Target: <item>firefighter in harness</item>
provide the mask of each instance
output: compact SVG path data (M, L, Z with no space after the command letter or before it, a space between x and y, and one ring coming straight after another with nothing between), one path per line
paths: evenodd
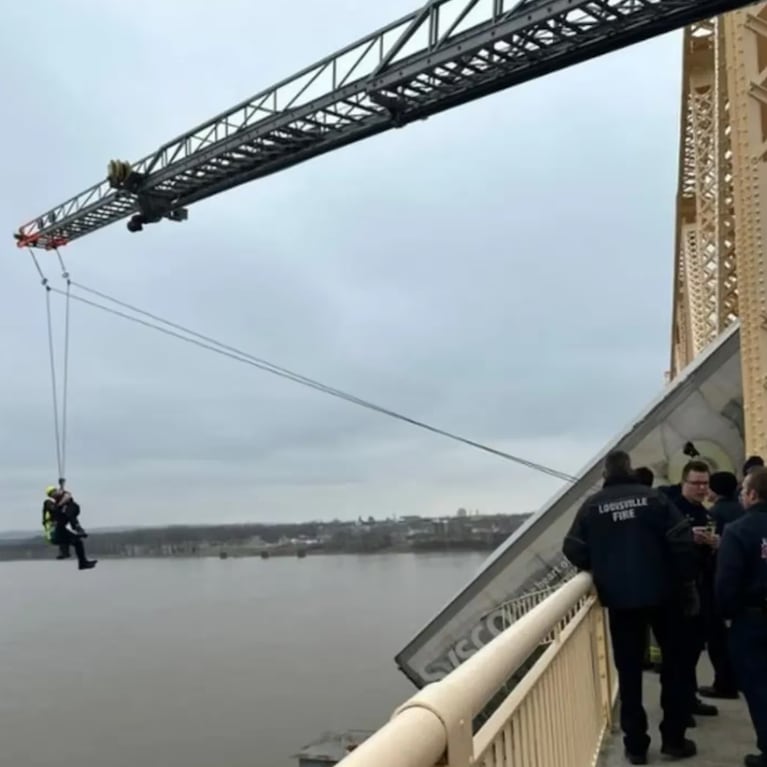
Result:
M70 555L70 547L74 548L78 561L78 569L82 570L91 569L96 566L96 560L89 560L86 555L83 540L87 535L80 525L78 519L80 511L79 505L75 502L71 494L59 487L49 486L46 490L42 513L42 522L45 538L50 544L58 546L59 552L56 559L67 559Z

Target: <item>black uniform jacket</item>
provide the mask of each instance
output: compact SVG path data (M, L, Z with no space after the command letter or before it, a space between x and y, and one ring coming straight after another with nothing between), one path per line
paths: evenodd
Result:
M720 612L726 618L735 618L747 608L764 609L767 617L767 502L750 507L740 518L726 526L718 551L715 582L715 595Z
M580 509L564 541L563 552L569 561L579 569L591 572L600 600L604 606L622 609L653 607L681 598L683 584L695 578L697 568L695 551L690 524L683 515L664 495L653 489L636 483L631 477L621 480L606 481L603 489L587 499Z
M721 498L714 503L710 511L710 515L713 519L716 527L715 530L716 534L722 536L726 526L740 518L746 512L737 499Z

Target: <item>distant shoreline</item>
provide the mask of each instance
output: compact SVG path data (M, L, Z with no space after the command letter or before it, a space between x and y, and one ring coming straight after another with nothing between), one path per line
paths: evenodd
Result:
M492 552L530 515L491 515L469 514L462 509L454 517L432 518L413 516L396 519L376 520L370 517L352 522L339 521L265 525L255 524L201 526L180 526L112 531L93 531L86 541L89 556L113 559L204 558L289 557L302 558L307 556L348 554L357 555L392 553L425 554L429 553ZM24 539L0 538L0 561L51 560L53 547L40 536Z
M115 554L97 555L98 559L105 561L152 560L197 560L210 559L224 561L239 559L262 559L266 561L273 559L299 559L323 557L368 557L384 555L408 555L423 556L457 554L491 554L494 548L455 548L413 549L392 548L375 551L334 551L319 549L306 552L302 557L295 552L287 552L271 553L266 557L256 554L240 554L223 556L211 554L198 555L186 554L171 555L149 554L130 556ZM45 554L37 553L33 556L4 557L0 551L0 565L22 562L46 562L51 560L55 552L49 549Z

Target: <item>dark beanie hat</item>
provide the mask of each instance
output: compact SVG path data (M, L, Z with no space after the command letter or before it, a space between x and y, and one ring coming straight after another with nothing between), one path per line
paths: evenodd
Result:
M717 495L729 498L735 495L738 486L738 482L736 477L733 473L725 471L721 471L711 474L709 482L710 489Z

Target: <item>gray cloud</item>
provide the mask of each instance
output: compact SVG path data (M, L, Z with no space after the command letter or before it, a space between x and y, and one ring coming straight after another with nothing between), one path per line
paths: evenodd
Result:
M199 204L184 225L165 223L132 236L119 224L63 249L74 278L272 361L416 418L572 472L660 389L667 359L678 112L678 36L674 34L351 147ZM461 504L493 511L529 510L544 500L558 482L76 304L72 316L70 431L68 473L96 525L451 511ZM137 156L242 98L411 8L404 0L381 6L339 1L255 10L242 0L237 25L226 24L226 35L209 35L225 22L210 3L168 2L158 12L173 20L173 43L163 18L79 0L64 12L53 2L9 8L0 36L4 97L22 119L4 122L0 194L4 232L102 177L108 159ZM0 338L4 359L0 405L0 492L5 499L4 527L34 526L40 490L55 474L43 296L23 251L6 257ZM13 32L34 25L43 56L30 56L25 38ZM126 59L113 43L118 28L121 48L143 52ZM46 271L56 277L56 261L43 253ZM64 305L54 296L59 330Z

